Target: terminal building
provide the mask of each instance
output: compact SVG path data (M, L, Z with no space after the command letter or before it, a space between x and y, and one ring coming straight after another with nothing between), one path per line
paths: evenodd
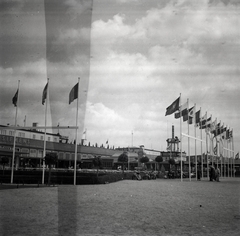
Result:
M155 160L156 157L162 155L163 157L163 163L168 164L168 160L171 158L179 158L179 152L175 150L178 145L179 140L167 140L168 147L171 143L171 149L166 152L162 151L145 148L143 144L139 147L126 147L118 148L100 147L85 145L81 141L81 144L77 145L77 168L88 169L93 168L93 163L92 161L95 156L101 156L103 165L102 168L107 169L116 169L123 164L118 162L118 157L125 152L128 156L128 163L124 165L128 169L133 170L137 167L143 166L140 162L141 157L147 156L150 161L144 165L149 169L157 170L158 165ZM33 128L30 130L24 128L16 130L15 155L15 159L14 163L16 169L27 168L36 168L34 169L42 168L42 164L45 132L38 130L37 123L33 123ZM46 153L55 152L58 156L58 161L56 164L55 168L74 168L75 148L75 143L69 143L68 137L60 135L59 132L57 134L51 133L46 133ZM14 136L14 129L11 129L11 126L0 125L0 157L4 156L9 158L9 162L7 166L11 167L11 162L13 154Z
M144 146L137 147L115 148L91 146L82 144L77 145L77 164L78 168L87 169L93 168L92 159L96 156L101 156L103 164L102 168L107 169L116 169L120 164L118 161L118 157L124 152L128 152L129 159L128 168L133 169L140 165L139 160L143 155L147 155L153 168L155 168L155 157L160 155L160 151L145 149ZM37 124L33 122L33 129L29 130L23 128L16 130L15 155L15 169L28 168L36 168L34 169L42 168L42 164L44 143L44 137L45 133L37 129ZM55 168L74 168L75 148L75 144L68 141L68 137L60 135L61 134L46 133L46 153L55 152L58 156L58 161L56 164ZM0 125L0 157L4 156L9 158L9 162L7 166L11 167L11 162L13 154L14 138L14 130L9 126Z
M77 145L77 168L86 169L90 169L94 168L92 159L96 156L101 156L102 159L103 169L116 169L123 164L118 162L118 157L125 152L128 156L128 163L125 164L126 169L134 170L137 167L142 167L142 163L139 162L142 156L147 156L150 161L144 165L148 169L157 170L159 167L159 163L156 163L155 158L162 155L163 161L161 164L165 170L169 170L169 159L174 159L176 164L180 166L181 153L179 151L179 139L174 136L174 126L172 129L172 138L167 139L167 151L154 150L146 148L142 145L139 147L125 147L119 148L99 147L81 144ZM15 164L15 169L30 168L39 169L37 168L42 168L43 150L44 144L44 132L37 129L37 125L35 122L32 129L28 130L23 128L16 131ZM55 152L58 156L58 161L55 166L55 168L67 169L74 167L75 149L75 143L69 143L68 137L60 135L61 134L46 133L46 153ZM8 157L9 161L6 166L11 167L11 162L13 154L14 136L14 130L9 126L0 125L0 157ZM183 164L188 170L188 159L185 152L182 152ZM191 156L190 161L194 167L195 160L195 156ZM239 160L235 161L237 172L239 169ZM206 166L207 160L205 155L202 163ZM201 155L197 155L198 162L201 162Z

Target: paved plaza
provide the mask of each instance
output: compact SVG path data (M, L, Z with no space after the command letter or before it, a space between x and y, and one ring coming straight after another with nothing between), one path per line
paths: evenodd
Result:
M134 181L136 180L125 180L109 184L99 185L58 186L52 187L23 186L8 188L0 187L0 202L1 206L0 221L0 235L8 236L19 235L25 236L32 235L36 236L55 235L127 235L131 236L136 235L146 236L159 235L223 235L240 235L240 178L223 178L218 182L211 182L206 179L201 181L185 179L182 183L179 178L174 180L165 179Z

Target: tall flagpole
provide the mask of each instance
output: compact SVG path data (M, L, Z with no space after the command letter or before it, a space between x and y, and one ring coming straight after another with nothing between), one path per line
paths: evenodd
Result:
M181 170L180 169L181 173L181 183L183 180L183 173L182 158L182 123L181 121L182 117L182 113L181 106L179 106L180 112L180 158L181 158L180 162L180 166ZM181 103L181 92L180 94L180 105Z
M230 143L228 139L227 146L227 155L228 161L227 165L228 169L227 167L228 175L227 173L229 179L229 149L228 151L229 147L228 143Z
M15 128L14 131L14 137L13 152L12 161L11 176L11 185L13 182L14 166L15 153L16 141L16 134L17 130ZM20 89L19 91L20 87L20 80L18 80L17 101L16 107L15 122L15 127L17 127L17 119L18 111L19 97Z
M76 126L75 141L75 152L74 167L74 185L76 185L76 175L77 159L77 147L78 135L77 130L78 132L78 112L79 96L79 88L80 76L78 79L78 88L77 103L76 119Z
M194 123L194 127L195 141L195 163L196 169L195 167L196 177L196 181L197 179L197 175L198 171L197 173L198 169L197 156L197 147L196 132L196 127ZM194 110L193 117L193 121L195 121L195 114L196 108L196 104L194 104Z
M201 121L201 106L200 108L200 112L199 116L200 122L200 130L201 144L201 165L202 179L204 177L203 172L203 143L202 136Z
M189 134L190 136L189 129L189 111L188 112L187 114L188 118L188 123L187 121L188 125L188 150L189 164L189 179L191 182L191 163L189 162L191 162L190 158L191 160L190 155L190 139ZM187 99L187 109L189 110L189 104L189 99Z
M234 171L234 158L235 158L234 154L234 150L233 137L233 128L232 130L232 148L231 146L232 153L231 151L232 155L231 154L232 158L232 164L231 173L231 177L236 177L233 175Z
M49 77L47 80L47 85L46 98L45 102L46 100L45 109L45 125L44 138L44 142L43 157L42 175L42 184L44 184L45 174L45 164L46 148L46 134L47 118L47 109L48 105L49 89Z
M233 132L233 128L232 131L232 149L233 153L232 151L233 157L233 177L235 177L235 158L234 145Z
M208 136L206 132L205 131L206 139L206 145L207 159L207 179L209 179L209 170L208 155L209 154L208 151L209 153L208 146L209 148L208 141ZM207 111L206 114L205 113L206 116L206 120L207 118ZM209 142L211 141L210 139ZM211 159L211 154L210 157Z

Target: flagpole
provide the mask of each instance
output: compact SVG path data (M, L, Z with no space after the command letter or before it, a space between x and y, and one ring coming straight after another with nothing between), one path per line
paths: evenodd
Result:
M206 145L207 159L207 177L209 180L209 169L208 156L209 152L208 147L208 136L205 131L206 139ZM206 114L205 113L206 116L206 120L207 118L207 111ZM211 159L211 154L210 157Z
M181 183L183 180L183 173L182 158L182 123L181 121L182 117L182 113L181 106L179 106L180 112L180 159L181 157L180 164L181 179ZM180 94L180 104L181 102L181 92Z
M197 163L198 165L197 160L197 147L196 132L196 126L194 125L195 140L195 163L196 169L195 167L196 177L196 181L197 179L198 167ZM194 104L194 107L193 120L195 120L195 114L196 108L196 104Z
M234 159L235 155L234 157L235 152L234 154L234 149L233 136L233 128L232 130L232 166L231 177L236 177L233 175L234 167Z
M13 183L14 167L15 152L16 142L16 131L18 130L14 129L14 137L13 152L12 161L11 176L11 184ZM17 122L18 110L19 99L19 95L20 91L19 92L20 86L20 80L18 80L18 85L17 102L18 104L16 104L15 122L15 127L17 126Z
M200 133L201 139L201 167L202 171L201 169L202 175L202 179L204 177L203 172L203 154L202 150L203 152L202 148L203 150L203 145L202 134L202 129L199 130L201 131ZM200 128L201 128L201 106L200 109L200 113L199 115L200 119Z
M187 121L188 125L188 150L189 164L189 181L191 181L191 170L190 155L190 141L189 134L190 136L189 129L189 111L188 112L187 114L188 118L188 123ZM189 105L189 99L187 99L187 110L189 110Z
M233 153L232 151L233 157L233 177L235 177L235 158L234 145L233 132L233 128L232 131L232 149Z
M79 96L79 88L80 76L78 79L78 91L77 100L77 104L76 119L76 126L75 141L75 152L74 167L74 185L76 185L76 174L77 158L77 143L78 133L77 135L78 127L77 129L78 125L78 112Z
M45 164L46 148L46 134L47 118L47 112L49 92L49 77L47 80L47 85L46 98L45 102L46 100L45 109L45 122L44 137L44 142L43 157L42 175L42 184L44 184L45 176Z

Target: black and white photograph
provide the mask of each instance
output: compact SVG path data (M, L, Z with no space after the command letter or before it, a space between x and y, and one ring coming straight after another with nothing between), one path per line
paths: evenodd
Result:
M181 236L185 235L198 236L234 236L240 234L240 32L240 0L0 0L0 200L0 236L95 236L99 235L112 236Z

